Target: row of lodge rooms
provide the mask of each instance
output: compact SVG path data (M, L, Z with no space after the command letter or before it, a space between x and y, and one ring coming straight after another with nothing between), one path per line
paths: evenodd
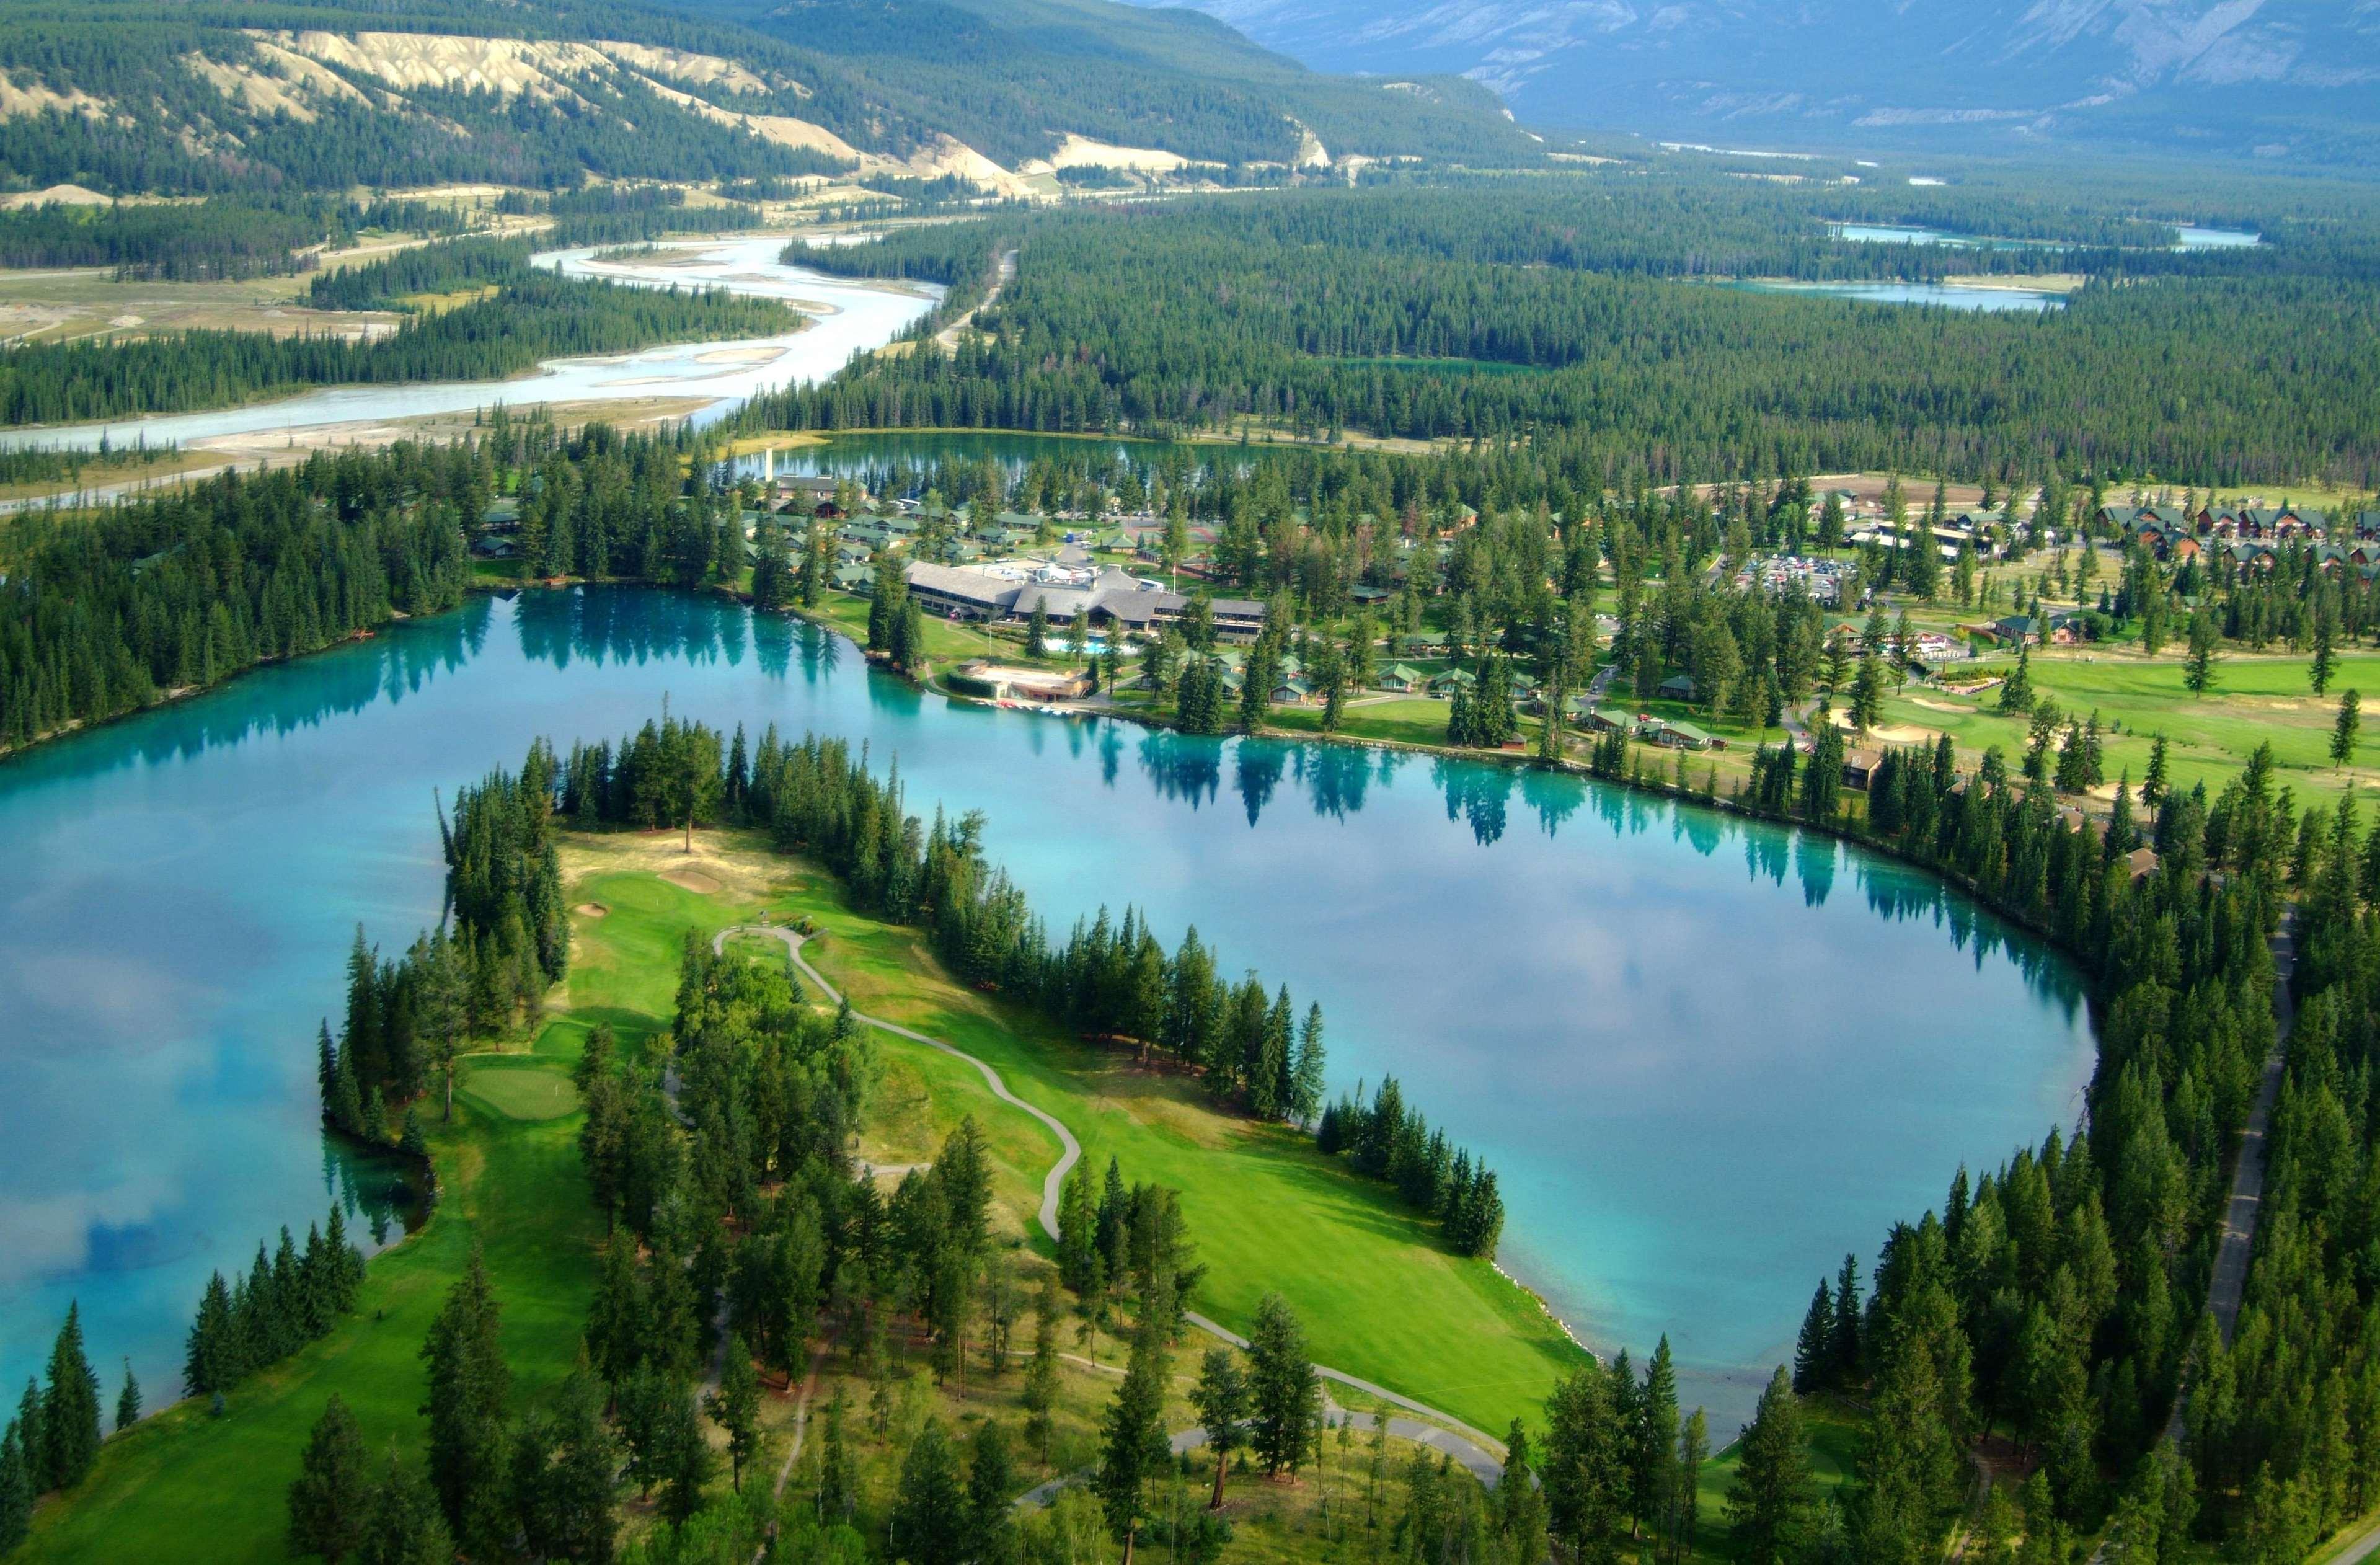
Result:
M2151 548L2160 559L2181 560L2204 554L2226 553L2244 564L2270 564L2283 543L2311 544L2324 564L2380 565L2380 511L2363 510L2350 516L2284 503L2278 507L2249 506L2108 505L2098 514L2102 523Z

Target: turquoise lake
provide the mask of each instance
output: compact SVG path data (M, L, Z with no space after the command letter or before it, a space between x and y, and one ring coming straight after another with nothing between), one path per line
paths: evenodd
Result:
M431 795L516 760L529 739L612 736L659 711L859 739L902 768L912 808L986 809L991 845L1058 928L1101 903L1138 904L1171 941L1194 921L1231 971L1252 964L1327 1009L1334 1088L1397 1074L1412 1100L1497 1167L1511 1213L1501 1257L1592 1344L1644 1350L1670 1332L1687 1391L1730 1434L1790 1343L1815 1280L1852 1250L1870 1260L1889 1222L1937 1203L1959 1162L1989 1163L2076 1116L2094 1047L2083 992L2065 964L1915 871L1830 843L1547 773L1328 746L1183 739L1130 725L958 707L869 672L848 641L712 601L620 588L489 600L0 763L0 828L12 865L0 896L0 1387L34 1371L68 1299L80 1299L93 1358L111 1387L128 1356L158 1405L177 1383L181 1334L209 1269L240 1265L279 1223L302 1226L342 1193L367 1217L385 1197L327 1154L317 1126L311 1036L340 1001L344 954L357 923L390 949L438 915L441 879Z

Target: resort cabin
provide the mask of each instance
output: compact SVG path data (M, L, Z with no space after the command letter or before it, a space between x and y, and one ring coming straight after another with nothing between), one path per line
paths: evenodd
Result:
M1384 691L1409 692L1426 685L1426 677L1419 670L1401 662L1392 664L1378 674L1374 682L1376 687Z
M1844 786L1864 792L1868 789L1882 760L1880 751L1865 747L1849 747L1844 753L1841 768L1841 780Z
M1694 699L1695 685L1692 676L1681 673L1665 678L1657 688L1657 696L1662 699L1691 703Z

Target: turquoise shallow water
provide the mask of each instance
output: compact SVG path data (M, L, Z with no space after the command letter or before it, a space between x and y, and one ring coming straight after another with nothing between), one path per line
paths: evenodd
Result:
M1670 1332L1688 1389L1730 1431L1790 1340L1816 1276L1939 1196L1959 1160L1992 1160L2074 1114L2093 1048L2081 992L2063 965L1907 868L1814 840L1541 773L1318 746L1186 740L1130 726L955 707L868 672L848 642L711 601L626 589L489 600L0 764L0 839L11 846L0 912L0 1388L22 1383L69 1297L81 1299L98 1364L130 1356L155 1401L175 1383L180 1334L207 1270L241 1260L272 1226L318 1213L338 1179L316 1129L310 1035L339 998L342 957L356 922L393 948L438 911L432 793L516 759L531 736L608 736L658 710L860 738L900 764L913 807L985 808L992 846L1058 926L1103 901L1138 903L1171 938L1194 920L1232 969L1252 964L1327 1007L1335 1085L1397 1073L1414 1100L1499 1168L1512 1215L1502 1256L1593 1343L1643 1348Z

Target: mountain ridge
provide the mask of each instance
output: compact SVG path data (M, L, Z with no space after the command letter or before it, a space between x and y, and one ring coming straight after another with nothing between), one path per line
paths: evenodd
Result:
M2251 156L2363 161L2380 140L2380 7L2356 0L2001 0L1955 10L1906 3L1880 6L1844 0L1195 0L1201 10L1319 69L1387 75L1423 70L1458 73L1498 91L1524 122L1548 127L1679 135L1718 130L1812 143L1973 150L2074 145L2186 147Z
M117 194L479 182L557 188L594 178L685 180L804 176L951 180L1003 197L1052 193L1029 176L1088 164L1152 170L1340 167L1385 155L1510 162L1534 154L1489 91L1457 78L1407 91L1313 72L1193 13L1154 16L1099 0L1018 0L998 7L955 0L697 0L681 5L485 0L227 0L163 11L128 0L48 1L0 13L0 186L21 192L67 184Z

